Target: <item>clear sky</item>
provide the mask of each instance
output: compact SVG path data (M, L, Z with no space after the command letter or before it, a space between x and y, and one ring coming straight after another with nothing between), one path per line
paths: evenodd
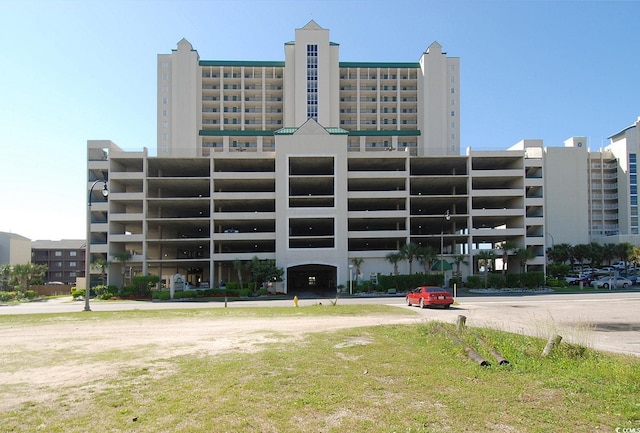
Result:
M393 0L250 1L138 0L114 1L0 0L0 166L0 230L36 239L84 239L86 212L86 140L108 138L125 150L156 149L156 55L170 52L183 37L190 41L203 60L284 60L284 43L295 39L295 31L312 19L330 31L330 41L340 44L340 61L416 61L434 40L440 43L449 56L461 58L461 149L503 150L524 138L543 138L545 146L560 146L570 136L586 136L593 151L606 145L608 137L633 123L640 114L640 1L573 1Z

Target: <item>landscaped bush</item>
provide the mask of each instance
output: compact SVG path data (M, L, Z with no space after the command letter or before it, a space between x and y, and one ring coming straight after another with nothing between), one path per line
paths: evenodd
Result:
M395 289L400 292L404 292L415 288L422 285L443 286L443 276L440 274L424 274L403 275L378 275L378 289L385 292L389 289Z
M157 300L170 300L170 291L168 290L154 290L150 293L152 294L152 299Z
M543 286L545 281L543 272L527 272L521 275L521 280L525 288L534 289Z
M469 288L474 289L484 288L484 283L483 278L482 280L480 276L472 275L468 277L467 278L466 286Z
M33 290L26 290L24 293L24 298L31 300L37 297L37 292Z
M506 287L515 288L520 287L520 274L507 274L506 277Z
M6 302L10 301L15 300L16 292L2 291L0 291L0 302Z
M252 290L248 288L243 288L239 290L239 296L242 297L248 297L252 294Z
M227 282L226 285L226 289L228 292L231 291L236 291L240 289L239 284L238 282Z
M488 275L487 286L488 287L492 288L501 289L505 287L505 280L502 276L501 274L496 274L492 273Z

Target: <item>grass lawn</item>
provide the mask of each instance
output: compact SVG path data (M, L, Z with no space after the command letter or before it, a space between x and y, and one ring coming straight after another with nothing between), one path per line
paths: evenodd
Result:
M47 401L30 401L1 415L1 432L125 432L444 432L560 432L593 431L612 432L619 428L640 428L640 358L598 352L563 343L547 358L541 355L547 341L488 329L470 328L459 337L493 364L483 368L468 358L462 346L450 338L453 326L434 322L411 325L386 325L308 334L296 342L269 342L252 352L232 351L214 356L168 356L141 366L120 369L109 377L82 385L80 391L62 385ZM9 333L16 324L37 328L58 320L109 322L133 318L142 321L164 316L193 318L232 315L251 317L340 316L346 320L355 315L388 313L405 310L382 306L336 306L321 307L211 310L145 311L75 315L41 315L0 317L0 331ZM27 358L38 357L40 361L67 365L70 370L84 368L78 358L48 348ZM485 346L478 343L478 335L510 361L508 365L498 365ZM15 391L0 383L0 397Z

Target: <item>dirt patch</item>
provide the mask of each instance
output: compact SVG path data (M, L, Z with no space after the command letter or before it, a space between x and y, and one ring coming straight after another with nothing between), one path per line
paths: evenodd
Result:
M155 375L171 374L171 358L185 355L212 355L235 351L259 351L262 345L272 342L295 341L310 333L365 326L420 322L421 318L377 315L358 317L304 317L269 319L194 319L190 318L100 321L96 323L76 323L60 322L35 326L7 326L0 329L3 335L3 349L0 355L0 411L9 410L29 401L45 401L58 394L60 388L80 393L100 386L103 380L117 375L123 369L153 366ZM346 341L345 345L368 344L364 341Z

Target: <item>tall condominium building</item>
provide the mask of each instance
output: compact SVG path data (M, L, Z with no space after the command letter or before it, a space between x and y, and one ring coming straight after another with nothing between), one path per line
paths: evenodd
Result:
M460 106L459 59L446 56L438 42L432 43L417 62L340 62L339 45L329 41L329 31L311 21L305 27L296 30L294 42L285 43L285 61L251 61L201 60L189 42L183 39L172 53L158 56L158 157L193 157L231 150L254 152L274 149L275 132L283 128L298 128L308 119L313 119L324 127L348 130L347 145L350 150L398 149L407 151L412 155L460 155Z
M160 275L165 282L178 272L197 286L215 286L237 278L234 263L258 259L273 259L286 275L276 290L292 293L309 290L334 292L354 275L353 259L360 259L361 278L393 273L394 267L386 258L409 243L428 248L451 264L457 256L465 277L478 271L478 252L491 247L500 257L503 244L508 241L535 254L526 264L528 270L544 270L546 246L565 236L585 241L597 226L604 230L611 225L606 197L600 197L601 213L596 213L597 192L585 189L590 180L596 187L596 164L581 146L559 148L559 159L548 157L554 150L544 148L541 140L524 140L506 151L460 151L460 100L459 59L446 56L439 44L433 42L416 62L344 62L339 59L339 45L330 41L329 32L312 21L295 32L295 41L284 44L284 61L257 61L203 60L186 40L181 40L174 52L158 55L158 153L124 151L110 141L88 141L88 187L99 179L109 182L109 197L93 191L89 222L91 257L109 259L128 252L132 257L124 264L112 260L109 282L121 285L122 276L139 273ZM561 175L563 158L581 171L568 183ZM603 151L600 175L607 178L608 153ZM520 265L512 256L507 264L507 272L520 272ZM579 201L581 216L569 215L573 201ZM569 201L560 206L550 205L547 197ZM399 262L400 272L409 273L409 262ZM412 271L431 271L415 262ZM600 194L608 190L608 182L600 182ZM548 236L546 221L557 228Z

